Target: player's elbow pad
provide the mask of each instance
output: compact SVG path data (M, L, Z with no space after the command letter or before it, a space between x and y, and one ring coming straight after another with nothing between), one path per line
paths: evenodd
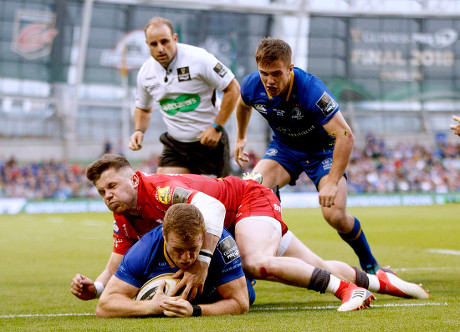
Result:
M190 202L198 208L203 215L207 231L207 232L216 236L219 238L221 237L223 228L226 211L225 206L221 202L214 198L201 192L197 192Z

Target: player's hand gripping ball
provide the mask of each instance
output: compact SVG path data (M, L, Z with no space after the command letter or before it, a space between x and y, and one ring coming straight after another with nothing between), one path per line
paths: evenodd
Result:
M136 296L135 300L149 300L153 298L156 293L158 288L162 281L166 281L163 291L166 296L171 296L172 291L176 285L180 282L180 279L176 279L172 278L173 273L166 273L155 277L147 281L141 288ZM178 295L180 294L175 294Z

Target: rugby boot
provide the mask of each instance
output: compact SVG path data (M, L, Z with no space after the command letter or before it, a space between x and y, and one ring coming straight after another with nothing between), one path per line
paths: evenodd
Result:
M341 311L348 311L364 309L370 306L371 301L375 299L375 297L372 292L364 288L359 287L354 284L350 282L343 282L344 287L340 287L334 295L342 301L342 305L336 310Z
M380 283L380 288L378 293L391 295L406 298L425 299L430 298L429 292L422 288L421 284L417 284L404 281L392 273L384 270L385 269L379 269L376 273Z
M262 184L263 180L262 174L261 174L258 172L249 172L247 173L243 173L242 179L246 180L250 179L255 181L259 183L260 184Z

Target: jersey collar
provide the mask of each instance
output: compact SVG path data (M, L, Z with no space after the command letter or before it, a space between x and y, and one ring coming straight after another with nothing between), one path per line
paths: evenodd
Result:
M138 191L136 209L137 211L142 213L146 204L144 197L146 197L147 196L143 194L144 188L142 173L139 171L135 172L138 176L139 180Z
M172 268L176 267L175 263L174 263L169 255L168 251L167 253L165 242L163 246L164 253L164 257L165 257L167 262L170 266Z
M288 101L290 97L290 93L291 94L294 81L294 70L292 70L290 74L290 80L288 92L286 96L286 101ZM271 99L273 98L270 93L269 93L267 89L265 89L268 97Z
M176 53L173 59L166 69L165 69L168 73L168 74L172 72L172 70L176 67L178 60L179 55L180 57L180 51L181 53L179 46L177 45Z

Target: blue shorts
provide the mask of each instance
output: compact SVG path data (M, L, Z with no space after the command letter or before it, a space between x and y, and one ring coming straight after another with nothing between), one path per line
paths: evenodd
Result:
M256 298L256 294L254 289L253 286L256 282L256 280L251 279L246 276L246 280L247 284L249 299L249 303L251 306L254 302Z
M270 159L277 162L290 174L291 180L289 184L293 186L301 173L305 172L307 176L311 179L317 188L321 178L328 174L332 164L332 159L334 148L314 153L308 153L300 152L276 140L272 140L269 145L262 159Z

